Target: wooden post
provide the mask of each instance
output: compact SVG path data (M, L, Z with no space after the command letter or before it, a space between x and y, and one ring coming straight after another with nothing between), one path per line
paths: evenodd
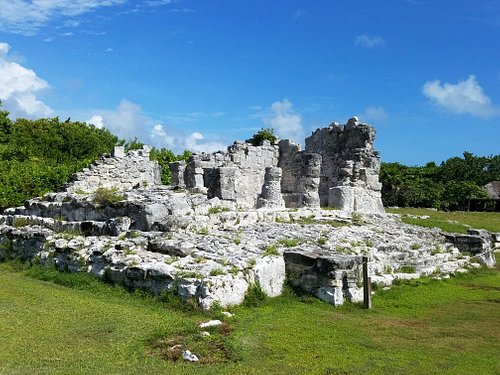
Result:
M368 258L367 256L363 256L362 260L363 272L363 302L364 308L369 309L371 309L372 306L371 301L371 279L368 275Z

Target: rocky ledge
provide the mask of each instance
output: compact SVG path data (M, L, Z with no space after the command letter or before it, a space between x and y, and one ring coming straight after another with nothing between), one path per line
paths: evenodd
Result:
M474 231L468 235L445 234L436 229L429 229L403 224L396 215L363 215L345 211L316 208L292 209L281 208L239 209L234 202L155 185L121 192L116 203L96 203L96 192L89 193L69 191L49 194L26 202L25 206L6 210L0 217L0 260L16 258L54 265L61 271L88 272L96 276L134 289L139 288L158 294L166 292L176 293L185 299L195 299L202 308L209 308L216 302L223 306L242 303L249 286L257 284L270 296L280 296L285 280L337 306L346 300L359 301L362 297L361 256L369 256L369 274L373 283L389 287L395 279L415 278L424 275L444 276L454 272L463 272L469 267L494 264L493 250L500 237L481 231Z

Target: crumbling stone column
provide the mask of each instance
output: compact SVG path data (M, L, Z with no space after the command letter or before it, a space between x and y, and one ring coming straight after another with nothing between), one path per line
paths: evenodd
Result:
M224 200L236 200L235 182L236 176L236 167L220 167L216 168L205 169L204 178L204 182L205 186L208 190L207 192L208 198L212 198L217 197Z
M264 184L262 188L262 192L258 200L257 208L265 207L266 208L285 208L285 203L281 191L281 187L282 169L278 167L266 167L265 172L265 179Z
M169 163L169 168L171 172L171 183L174 187L181 188L185 188L184 176L185 168L186 170L186 165L185 161L175 161L177 162L173 162Z
M300 180L300 190L302 194L300 206L305 207L320 207L320 202L318 190L320 182L321 163L322 159L321 155L314 153L302 153L302 176Z
M184 181L187 188L193 190L200 189L204 190L204 166L202 161L195 158L199 155L193 155L188 162L184 172Z

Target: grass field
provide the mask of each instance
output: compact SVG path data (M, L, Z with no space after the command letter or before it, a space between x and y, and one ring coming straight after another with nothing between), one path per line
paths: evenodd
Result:
M406 208L387 208L386 212L400 214L403 222L410 224L418 225L426 227L436 227L448 232L466 233L468 228L485 229L494 232L500 232L500 213L496 212L467 212L463 211L447 212L439 211L428 209ZM426 219L416 218L411 216L430 216Z
M225 330L208 338L200 336L197 324L212 317L198 311L186 311L143 295L129 293L120 288L105 285L85 275L58 274L41 269L19 270L11 264L0 264L0 374L126 374L149 373L185 374L500 374L500 322L499 313L500 291L500 271L483 269L442 281L425 279L376 293L372 310L364 310L354 304L335 308L311 297L299 298L291 295L265 300L257 307L241 306L232 310L236 316L227 319ZM175 362L162 359L170 344L184 341L191 342L195 354L212 347L205 354L226 362L207 364ZM68 285L62 286L41 278Z

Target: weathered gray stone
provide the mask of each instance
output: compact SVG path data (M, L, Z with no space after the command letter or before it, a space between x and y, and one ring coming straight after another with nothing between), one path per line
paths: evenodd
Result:
M266 208L284 208L285 205L281 191L281 182L282 172L281 168L277 167L266 167L265 172L264 184L262 188L262 192L258 200L257 208L265 207Z
M287 275L292 285L299 287L308 292L332 304L337 305L343 304L345 299L355 302L362 300L362 264L361 257L349 255L339 254L335 255L330 253L305 251L295 251L285 251L284 256Z
M494 265L493 249L499 241L498 234L492 235L485 231L472 231L467 235L444 235L437 229L421 228L400 223L397 215L381 215L378 154L372 148L374 129L353 119L345 125L334 124L329 128L316 131L309 139L311 153L290 141L281 141L277 146L265 142L259 147L238 141L225 152L194 155L186 165L178 163L176 188L156 184L155 164L148 161L149 149L145 148L119 157L105 157L77 175L77 179L63 191L27 201L23 207L7 209L0 217L0 260L18 258L37 261L70 272L86 272L133 289L143 289L157 295L167 291L195 301L205 309L217 302L224 307L242 302L249 287L257 283L267 295L280 295L286 275L291 278L295 285L333 304L361 300L360 260L362 255L369 255L369 275L374 283L390 286L394 280L431 275L443 276L482 264ZM87 193L100 186L117 186L122 196L118 203L95 205L94 194ZM363 212L362 220L353 225L353 212ZM334 205L342 210L321 210L320 205ZM330 225L333 221L346 225L337 228ZM131 167L130 181L124 172ZM183 182L189 192L181 189Z
M375 136L375 129L367 124L362 124L354 117L345 125L332 124L327 128L318 129L311 136L306 139L306 151L320 154L322 158L321 171L321 179L319 190L321 205L337 207L347 211L353 211L383 214L384 212L381 200L381 185L378 181L378 175L380 167L379 154L373 148L373 143Z

